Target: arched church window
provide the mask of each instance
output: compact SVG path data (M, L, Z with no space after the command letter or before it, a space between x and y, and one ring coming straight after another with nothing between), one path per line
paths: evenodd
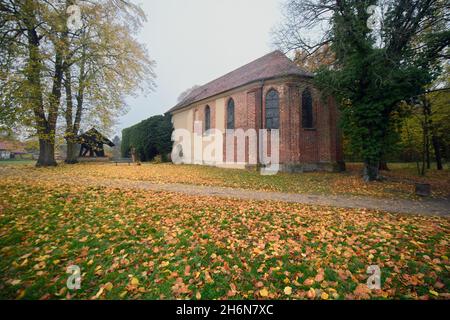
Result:
M266 125L266 129L279 129L280 127L280 120L279 99L279 95L277 91L273 89L272 89L267 93L266 98L266 109L265 115Z
M235 129L235 104L233 98L229 99L227 106L227 129Z
M313 116L313 102L311 93L309 89L308 88L303 91L302 96L302 127L305 128L312 128L314 127Z
M211 111L209 106L206 106L205 111L205 132L211 129Z

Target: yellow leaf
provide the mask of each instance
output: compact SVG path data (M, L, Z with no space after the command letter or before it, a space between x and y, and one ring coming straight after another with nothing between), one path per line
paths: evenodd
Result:
M105 284L104 287L107 291L111 291L113 287L113 284L110 282L109 282Z
M139 280L135 277L133 277L131 281L131 284L136 286L139 285Z
M16 298L16 300L20 300L25 296L26 290L24 289L22 290L21 290L19 294Z
M26 254L20 257L19 260L22 260L27 258L31 256L31 253L27 254Z
M296 280L294 280L293 283L295 286L301 286L301 284Z
M437 297L439 296L439 293L433 290L428 291L433 295Z
M102 272L102 268L103 267L99 266L95 269L95 274L99 276L102 275L103 271Z
M124 298L126 296L127 292L128 291L123 291L119 296L121 297L119 298Z
M209 272L208 271L204 271L205 277L206 282L209 283L214 283L214 281L211 276Z
M40 262L33 267L34 270L41 270L45 268L46 266L45 262L43 261L41 262Z
M64 288L61 288L59 292L54 295L58 296L62 296L66 293L67 289L67 287L62 287Z
M100 297L104 291L104 289L102 286L94 297L94 299L96 299Z
M292 293L292 288L290 287L285 287L284 292L286 295L291 295Z
M263 297L268 297L269 293L267 289L265 288L263 288L263 289L259 291L259 292L262 298Z

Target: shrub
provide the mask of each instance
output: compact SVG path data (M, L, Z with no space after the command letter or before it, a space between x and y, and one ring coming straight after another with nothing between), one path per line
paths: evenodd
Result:
M172 144L171 138L173 127L170 115L158 115L150 118L122 131L122 140L121 151L123 157L131 157L131 148L135 148L138 157L140 161L152 161L157 155L161 155L161 160L165 162L169 160L167 155L171 152Z

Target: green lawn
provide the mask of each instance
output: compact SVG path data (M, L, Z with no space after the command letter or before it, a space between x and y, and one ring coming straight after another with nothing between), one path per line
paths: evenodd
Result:
M21 175L0 180L0 299L268 299L448 299L450 290L450 220L446 218L397 215L370 211L307 206L283 203L229 200L209 197L197 197L161 192L138 192L133 190L84 187L39 180L23 182ZM367 266L377 264L382 269L382 289L371 291L366 286ZM67 268L72 265L80 266L82 273L81 291L67 290Z
M0 166L24 166L22 165L31 166L33 165L37 162L34 160L0 160Z

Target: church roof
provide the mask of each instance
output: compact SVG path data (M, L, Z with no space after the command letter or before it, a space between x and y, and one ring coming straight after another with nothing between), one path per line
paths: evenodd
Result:
M277 50L247 64L229 73L206 84L193 90L188 96L168 111L173 112L184 108L194 103L225 92L254 82L293 75L295 76L312 77L312 74L301 69L293 62L281 52Z

